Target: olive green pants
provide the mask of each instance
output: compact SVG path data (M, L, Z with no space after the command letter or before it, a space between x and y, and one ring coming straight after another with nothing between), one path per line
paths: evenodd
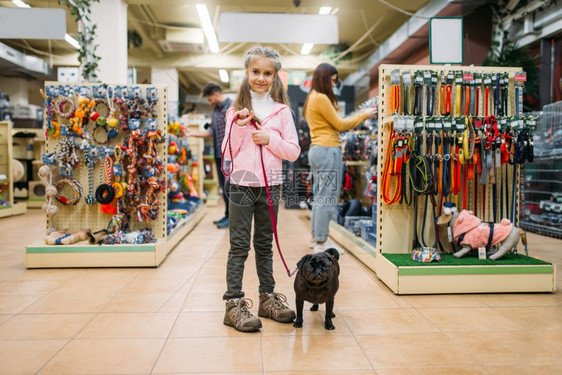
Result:
M253 241L257 273L259 280L259 293L270 293L274 292L275 282L273 275L273 253L272 249L273 231L271 217L268 205L267 195L265 187L250 187L232 184L229 192L230 248L228 256L226 280L227 284L227 290L223 296L224 300L235 298L241 298L245 295L242 289L242 283L245 263L250 250L251 231L252 219L254 220L254 232ZM277 218L280 197L281 185L270 187L275 215L276 222Z

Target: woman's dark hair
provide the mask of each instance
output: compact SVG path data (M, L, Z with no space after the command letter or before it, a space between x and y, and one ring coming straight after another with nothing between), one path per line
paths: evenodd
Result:
M337 68L329 63L322 63L314 70L311 87L311 91L313 90L319 93L327 95L330 100L336 109L337 107L337 100L332 87L332 82L331 78L333 74L338 74ZM310 92L303 106L303 116L305 114L310 94Z

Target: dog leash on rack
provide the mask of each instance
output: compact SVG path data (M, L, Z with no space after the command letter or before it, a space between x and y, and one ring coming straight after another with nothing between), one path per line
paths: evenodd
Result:
M273 203L265 168L263 156L263 145L257 145L259 146L262 169L265 184L269 210L271 219L275 242L282 262L287 272L288 277L292 277L297 272L298 268L291 272L286 263L279 242L277 228L277 224L273 207ZM227 174L222 163L221 165L221 169L226 179L229 177L234 169L234 158L232 154L231 139L231 133L234 123L240 118L237 114L231 122L227 141L231 158L231 165L230 170ZM252 119L249 123L258 130L256 122ZM222 149L222 159L224 159L226 149Z

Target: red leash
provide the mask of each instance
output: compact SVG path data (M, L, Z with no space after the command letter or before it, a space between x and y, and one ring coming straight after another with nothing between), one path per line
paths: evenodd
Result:
M287 272L288 277L292 277L298 269L297 267L292 273L289 269L283 256L279 242L277 230L277 224L274 211L272 198L269 186L264 163L263 154L263 145L257 145L259 146L262 169L266 190L267 195L268 203L273 230L275 242L281 259L284 266ZM237 114L233 119L230 125L230 128L227 140L227 142L232 160L231 161L231 168L228 174L224 171L223 163L221 163L221 169L226 179L231 175L234 168L234 159L232 154L231 141L231 134L232 128L236 120L240 118ZM256 122L253 119L249 122L258 130ZM225 150L222 150L222 160L224 160Z

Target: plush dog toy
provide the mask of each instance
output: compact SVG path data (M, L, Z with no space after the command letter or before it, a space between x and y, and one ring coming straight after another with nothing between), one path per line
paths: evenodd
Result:
M492 246L499 245L498 251L489 254L489 259L494 260L500 259L508 252L517 246L521 236L519 230L509 220L504 218L499 224L489 223L484 223L470 211L464 210L459 213L457 212L453 213L451 220L452 231L454 240L459 244L460 249L453 254L456 258L464 257L471 249L476 249L480 247L486 247L488 253Z

